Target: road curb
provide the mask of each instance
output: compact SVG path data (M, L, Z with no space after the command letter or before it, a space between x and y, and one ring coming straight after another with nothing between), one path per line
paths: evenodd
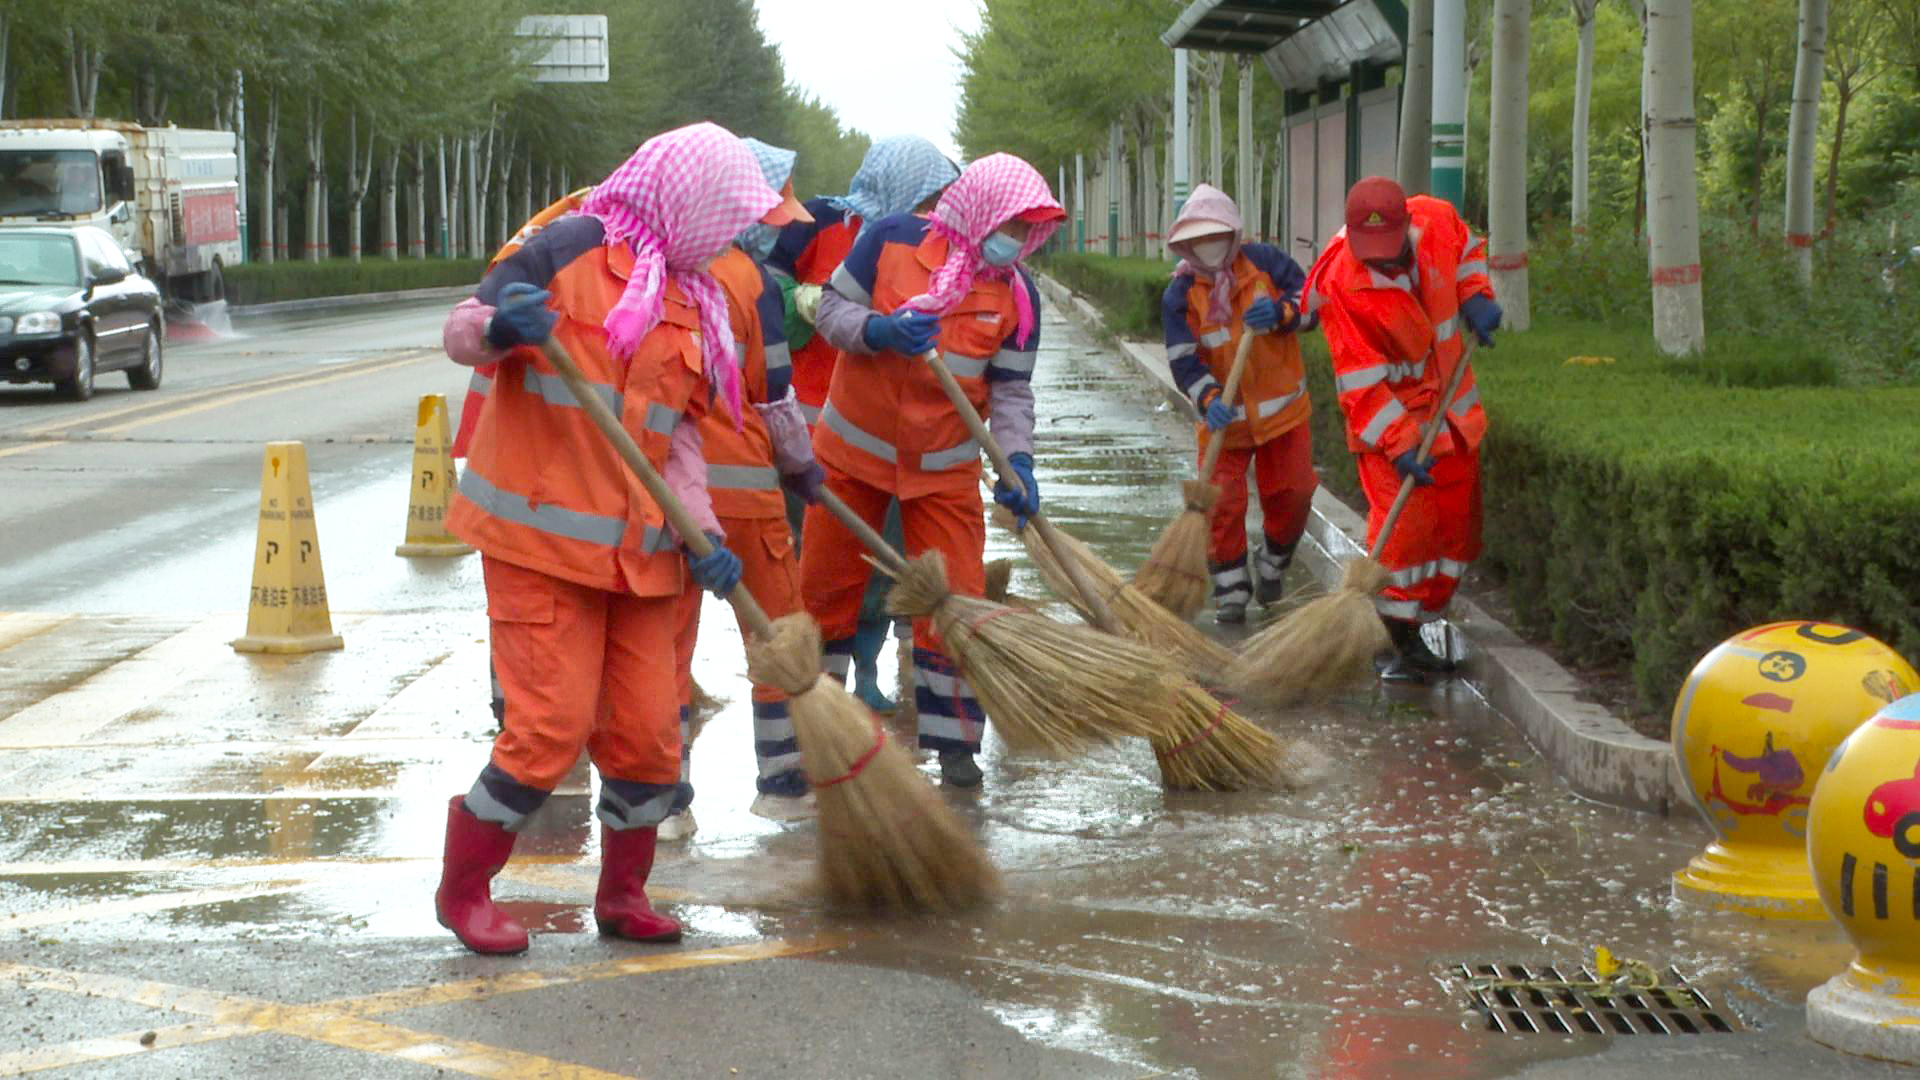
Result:
M470 284L372 293L315 297L227 308L229 317L237 318L329 310L417 300L452 299L471 294L474 286Z
M1683 802L1673 770L1669 743L1642 736L1602 706L1591 701L1578 679L1544 651L1530 646L1465 595L1455 595L1448 624L1465 645L1465 671L1469 685L1521 731L1578 794L1610 805L1659 814ZM1324 558L1303 560L1326 588L1336 585L1343 561L1364 554L1365 519L1323 486L1315 492L1307 535ZM1192 405L1176 387L1159 346L1120 339L1119 350L1168 398L1191 416ZM1047 275L1037 275L1042 290L1072 316L1097 332L1111 336L1098 309Z

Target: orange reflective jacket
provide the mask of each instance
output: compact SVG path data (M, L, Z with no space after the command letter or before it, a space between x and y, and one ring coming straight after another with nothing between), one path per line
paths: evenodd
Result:
M446 521L449 531L489 555L583 585L645 596L679 595L685 587L685 560L664 526L664 517L537 349L513 348L498 365L474 428L469 455ZM598 219L575 218L549 229L490 270L477 295L490 304L501 280L534 280L552 293L550 305L559 315L552 337L565 347L599 394L615 410L656 469L664 469L672 433L681 419L704 416L708 393L701 353L698 310L678 287L667 284L662 322L646 335L631 358L616 362L607 352L602 320L621 295L633 265L631 251L602 244Z
M1347 419L1350 450L1395 455L1417 448L1421 431L1463 355L1465 326L1459 312L1460 300L1480 292L1492 297L1483 240L1474 236L1449 203L1424 195L1407 199L1415 258L1411 276L1388 277L1354 258L1346 245L1344 228L1317 261L1309 277L1308 310L1318 313L1330 349L1339 401ZM1434 442L1434 455L1478 447L1487 425L1473 373L1470 369L1447 409L1447 423Z
M768 289L762 268L736 246L713 261L708 270L725 291L743 379L740 428L722 410L711 412L700 422L703 452L708 468L708 484L716 515L721 518L784 518L785 508L766 423L749 403L764 404L785 396L788 362L784 340L769 348L767 341L769 327L778 338L781 324L768 321L762 302L770 297L774 314L783 311L778 288ZM770 384L770 367L779 393Z
M827 402L815 430L815 453L820 462L903 499L976 487L981 473L980 450L924 359L883 351L872 354L842 353L834 373ZM1031 379L1039 326L1027 342L1018 341L1018 317L1010 281L980 280L940 322L937 346L977 412L987 415L990 378ZM871 240L863 240L835 274L831 285L839 295L880 312L893 312L906 301L925 292L934 271L945 263L949 242L927 228L926 220L904 215L875 225ZM1032 289L1022 270L1018 286Z
M1206 321L1213 281L1185 275L1176 278L1162 297L1162 321L1170 365L1183 392L1195 401L1210 384L1224 388L1230 374L1245 311L1263 294L1285 309L1299 304L1304 274L1290 258L1269 244L1250 244L1242 246L1235 260L1230 323L1217 326ZM1233 410L1236 419L1223 431L1229 448L1242 449L1272 441L1307 420L1311 414L1297 332L1256 334ZM1209 433L1203 423L1199 427L1203 447Z

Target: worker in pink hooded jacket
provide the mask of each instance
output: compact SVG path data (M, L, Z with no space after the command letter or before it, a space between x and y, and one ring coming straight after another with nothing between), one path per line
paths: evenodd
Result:
M1218 622L1244 622L1247 603L1256 596L1264 606L1281 598L1283 576L1304 529L1317 479L1313 469L1309 421L1311 409L1304 380L1298 335L1317 326L1314 315L1303 315L1299 297L1306 277L1301 267L1277 246L1245 242L1238 208L1224 192L1205 183L1198 185L1177 216L1167 242L1180 261L1162 299L1161 319L1168 361L1176 382L1201 414L1197 432L1200 456L1214 437L1227 440L1210 481L1223 493L1213 506L1208 556ZM1263 543L1255 559L1258 587L1249 571L1246 519L1250 470L1261 498ZM1236 402L1222 400L1241 334L1255 334Z

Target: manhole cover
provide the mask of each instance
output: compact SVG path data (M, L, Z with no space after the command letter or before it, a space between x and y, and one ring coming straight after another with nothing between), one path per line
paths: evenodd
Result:
M1600 978L1587 966L1571 969L1510 963L1462 963L1446 968L1446 978L1464 990L1473 1009L1485 1018L1487 1030L1512 1034L1610 1035L1687 1035L1728 1033L1745 1029L1733 1012L1717 1006L1672 966L1660 972L1644 965L1628 965L1610 978Z

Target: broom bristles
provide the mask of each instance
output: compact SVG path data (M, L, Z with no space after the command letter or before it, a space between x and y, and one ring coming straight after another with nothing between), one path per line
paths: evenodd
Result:
M1064 625L1039 614L951 594L941 553L932 550L911 561L888 597L889 613L931 617L949 654L973 689L1000 735L1014 750L1064 756L1081 751L1091 742L1152 735L1161 726L1165 700L1159 681L1170 672L1165 659L1148 649L1087 627Z
M1144 595L1181 619L1191 619L1202 610L1211 594L1211 582L1207 557L1210 528L1208 516L1190 505L1169 523L1134 576L1133 585Z
M999 894L1001 879L974 835L914 766L907 754L876 725L866 707L821 673L819 627L803 613L776 619L772 639L750 638L747 648L750 679L785 690L805 772L815 787L818 820L820 880L825 893L835 904L883 912L954 912L989 901Z
M1083 542L1056 528L1069 556L1082 565L1095 588L1101 591L1120 628L1128 637L1204 681L1223 679L1236 661L1233 653L1132 586ZM999 525L1017 533L1047 587L1091 622L1092 615L1062 565L1054 559L1052 549L1031 529L1015 529L1013 519L998 507L994 518Z
M1170 721L1162 735L1151 740L1165 787L1174 790L1234 791L1247 790L1285 790L1297 787L1308 777L1309 757L1302 748L1283 743L1270 733L1242 717L1225 702L1188 681L1176 678L1165 685L1172 704Z
M1387 571L1374 559L1361 558L1348 561L1339 588L1307 603L1247 640L1230 674L1230 682L1240 693L1265 703L1285 704L1322 699L1366 677L1370 660L1391 643L1372 599L1386 581Z

